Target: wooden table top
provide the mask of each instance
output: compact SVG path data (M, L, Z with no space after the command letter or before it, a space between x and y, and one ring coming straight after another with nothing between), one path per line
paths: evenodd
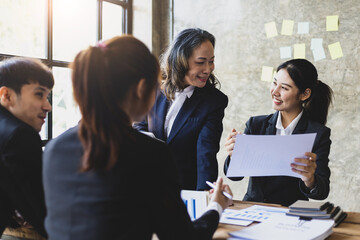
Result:
M338 227L334 228L332 233L328 240L360 240L360 213L356 212L347 212L348 216ZM226 239L230 237L229 232L235 231L245 228L241 226L223 224L219 224L218 228L214 234L213 239ZM229 207L231 209L243 209L249 207L253 205L260 205L276 207L283 207L276 204L266 204L254 202L239 201L235 200L233 206ZM251 225L258 223L252 223Z

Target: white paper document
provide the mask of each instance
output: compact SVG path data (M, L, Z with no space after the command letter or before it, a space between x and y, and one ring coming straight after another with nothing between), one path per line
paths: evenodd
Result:
M188 211L191 220L195 220L201 216L206 210L208 203L209 198L208 194L209 195L207 191L203 191L185 190L181 190L181 197Z
M226 177L258 176L290 176L299 178L302 176L292 171L290 164L293 163L295 158L307 158L304 152L311 152L316 137L316 133L309 134L279 135L244 135L238 134L236 137L236 141Z
M288 208L281 208L264 206L256 205L251 206L251 207L239 210L229 209L225 209L221 217L220 222L221 223L230 224L234 225L247 226L253 222L262 222L267 220L272 216L276 214L280 214L284 215L288 212Z
M273 216L268 220L254 226L251 226L241 230L228 233L235 239L249 239L286 240L292 239L290 240L320 239L324 239L332 233L332 229L334 222L333 220L320 220L314 219L310 221L301 220L297 217L291 217L284 215L277 214Z

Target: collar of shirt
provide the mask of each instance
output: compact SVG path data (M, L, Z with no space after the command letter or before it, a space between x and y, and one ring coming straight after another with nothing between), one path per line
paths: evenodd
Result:
M303 113L303 109L294 120L284 129L283 124L282 126L281 116L281 112L279 112L276 125L277 132L276 130L276 135L291 135L296 127Z
M194 91L195 87L193 86L188 86L182 91L176 92L175 95L173 102L169 105L168 111L165 119L164 126L164 130L167 136L169 136L174 122L180 110L186 99L191 97Z
M186 98L190 98L192 95L194 91L195 87L196 86L190 86L186 87L183 91L176 91L175 94L174 101L181 95L185 94L188 97Z

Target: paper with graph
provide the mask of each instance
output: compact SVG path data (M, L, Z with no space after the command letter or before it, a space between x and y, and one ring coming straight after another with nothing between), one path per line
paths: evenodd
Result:
M305 152L311 152L316 135L316 133L309 134L279 135L243 135L239 134L236 136L236 140L233 152L227 174L228 177L259 176L284 176L301 177L301 175L293 172L290 165L294 160L294 158L305 158Z

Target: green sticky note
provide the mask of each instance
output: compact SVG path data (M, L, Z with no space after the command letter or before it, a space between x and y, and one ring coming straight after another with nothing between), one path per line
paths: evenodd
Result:
M294 44L294 59L305 59L305 44Z
M343 54L342 49L340 43L341 42L338 42L328 45L329 50L331 57L333 60L339 58L343 57Z
M282 35L286 35L291 36L293 33L294 21L290 20L283 20L281 33Z
M266 23L265 26L265 30L267 38L270 38L278 35L277 31L276 24L275 22L268 22L270 23Z
M273 73L273 67L263 66L262 68L262 72L261 79L262 81L266 81L270 82L272 81Z
M339 21L339 16L337 15L333 15L335 16L327 16L326 19L326 31L338 31Z

